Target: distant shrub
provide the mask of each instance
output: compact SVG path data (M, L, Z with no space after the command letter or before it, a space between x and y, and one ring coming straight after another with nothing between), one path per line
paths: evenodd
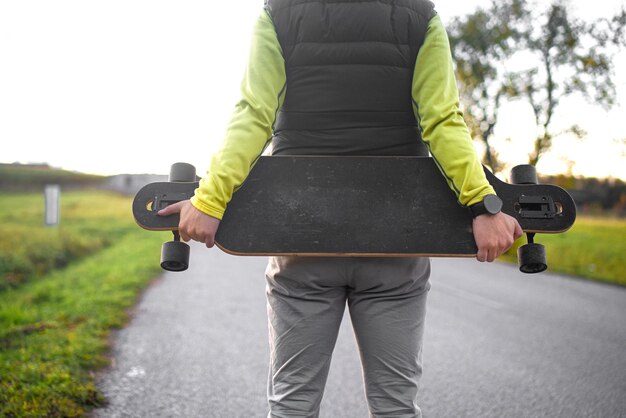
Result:
M46 184L59 184L65 189L81 188L97 186L103 184L106 179L106 177L75 172L53 168L44 164L38 165L6 164L0 164L0 191L11 192L20 192L42 190Z

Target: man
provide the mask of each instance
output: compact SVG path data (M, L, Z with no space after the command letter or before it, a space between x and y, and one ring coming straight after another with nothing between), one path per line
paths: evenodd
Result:
M248 66L242 85L242 98L235 109L221 149L213 156L209 171L191 201L180 202L161 211L161 216L181 212L180 233L183 240L197 240L212 248L219 222L234 190L244 181L252 165L271 141L274 155L427 155L429 150L461 203L472 208L476 216L473 225L479 261L492 261L509 248L521 232L518 222L494 209L490 214L484 201L498 201L494 191L486 180L458 105L458 96L446 32L431 3L425 0L267 0L254 32ZM266 272L271 358L268 391L271 417L317 416L340 323L347 302L361 355L368 403L372 416L421 417L416 391L421 373L421 350L430 265L428 258L363 258L271 257Z

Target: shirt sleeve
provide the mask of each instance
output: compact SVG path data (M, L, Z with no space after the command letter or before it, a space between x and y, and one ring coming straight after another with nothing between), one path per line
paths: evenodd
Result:
M462 205L471 205L479 202L488 194L496 194L487 180L459 106L459 98L448 37L439 16L435 15L430 21L424 42L418 54L414 72L412 90L413 106L423 138L444 177Z
M231 199L233 193L243 182L248 175L252 167L271 140L273 128L278 110L282 104L286 84L285 63L273 24L268 13L264 10L254 26L247 67L241 85L241 99L237 104L228 125L223 143L219 149L213 156L206 176L202 179L191 200L192 205L199 210L218 219L222 219L226 206Z

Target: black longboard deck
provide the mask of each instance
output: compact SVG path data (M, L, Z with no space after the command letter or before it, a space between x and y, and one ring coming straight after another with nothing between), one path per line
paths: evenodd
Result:
M260 158L244 183L234 194L218 230L216 242L225 252L241 255L272 255L285 254L320 255L406 256L411 255L472 257L477 253L472 231L472 217L468 209L460 205L432 157L354 157L276 156ZM513 185L501 181L486 169L487 177L503 201L503 211L517 218L525 232L557 233L566 231L573 224L576 214L574 202L566 191L554 185ZM164 183L147 184L136 196L133 211L138 224L149 230L176 230L179 216L159 217L155 212L169 203L191 197L198 183Z

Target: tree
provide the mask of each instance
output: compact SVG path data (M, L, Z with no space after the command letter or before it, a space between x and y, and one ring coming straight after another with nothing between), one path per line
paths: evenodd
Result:
M497 152L491 144L500 106L505 99L526 99L533 111L538 132L529 156L529 163L535 165L550 148L555 137L567 132L582 138L586 133L576 124L561 132L553 132L553 117L556 109L563 100L575 94L609 109L615 102L612 58L626 43L625 36L626 12L623 8L618 15L589 22L576 18L572 15L568 0L554 0L543 8L523 0L493 0L488 8L479 8L472 14L455 19L448 28L457 71L461 100L471 134L485 145L484 162L496 172L502 167Z

